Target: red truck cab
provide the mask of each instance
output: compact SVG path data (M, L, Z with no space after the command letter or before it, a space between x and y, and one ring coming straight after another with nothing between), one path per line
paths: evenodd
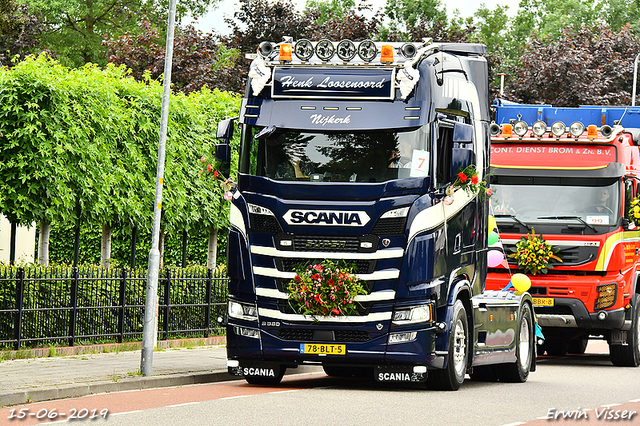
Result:
M561 262L551 262L552 267L545 273L529 274L535 311L547 341L538 349L552 355L583 353L589 338L604 338L610 346L610 358L616 366L638 366L640 362L640 287L637 282L640 271L640 229L630 214L640 181L640 107L605 107L555 108L548 105L530 105L510 104L500 100L495 103L495 120L491 127L491 169L493 194L490 207L495 219L505 257L501 264L489 269L487 290L497 290L507 287L513 274L524 270L512 256L516 243L534 233L541 236L556 249Z

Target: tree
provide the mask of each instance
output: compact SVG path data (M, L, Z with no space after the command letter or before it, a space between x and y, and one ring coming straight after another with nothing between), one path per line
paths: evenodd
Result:
M205 85L211 88L218 88L223 91L235 89L238 83L239 77L232 68L235 58L240 54L237 50L227 49L213 33L205 34L189 25L184 28L178 28L174 37L174 45L172 65L172 88L177 91L188 93L200 90ZM165 49L162 44L160 33L149 21L143 21L140 25L141 32L137 34L127 34L116 38L107 36L103 42L108 49L107 53L109 62L118 65L125 65L131 70L131 74L136 80L145 81L147 72L152 79L159 79L164 71Z
M37 17L29 13L29 8L25 5L18 5L12 0L0 0L0 64L6 66L10 66L12 59L16 56L22 59L35 48L39 41L39 35L42 31L43 27Z
M544 40L533 37L521 58L519 64L519 70L514 77L510 89L511 96L515 99L528 103L547 103L558 106L577 106L582 104L603 105L613 105L630 104L633 78L633 66L634 58L640 50L640 39L632 34L630 26L625 26L615 34L609 25L602 23L594 29L583 27L577 32L566 28L557 39Z
M46 31L42 36L43 46L50 50L63 65L77 67L89 62L97 63L101 65L106 65L105 48L101 45L104 35L117 36L135 33L138 29L138 22L146 18L153 22L167 22L168 2L157 3L140 0L26 0L33 12L42 16ZM209 5L215 4L216 0L192 0L178 2L177 21L187 14L194 16L201 16Z

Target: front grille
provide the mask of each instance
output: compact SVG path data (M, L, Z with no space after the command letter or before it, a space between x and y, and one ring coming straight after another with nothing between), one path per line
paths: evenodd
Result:
M310 264L322 263L322 259L287 258L276 258L275 261L277 270L283 272L295 272L296 268L304 268ZM347 260L345 261L348 266L355 265L355 273L362 274L372 274L375 270L377 260Z
M250 222L250 226L253 231L260 232L265 232L274 234L283 231L280 225L275 217L270 215L250 214L249 216Z
M406 225L407 217L402 217L400 218L392 218L382 219L378 220L371 232L372 234L377 235L385 236L396 235L400 235L404 234Z
M314 338L314 334L315 330L311 329L283 329L278 332L278 337L283 340L294 341L324 341L347 342L365 342L370 340L369 332L364 331L336 330L332 332L323 331L322 335L326 337L322 338ZM328 338L327 336L333 336Z

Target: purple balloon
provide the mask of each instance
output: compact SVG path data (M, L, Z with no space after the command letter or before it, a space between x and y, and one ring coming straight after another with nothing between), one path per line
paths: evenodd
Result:
M501 251L497 250L490 250L487 254L487 258L488 266L491 267L495 267L501 264L504 258L504 254Z

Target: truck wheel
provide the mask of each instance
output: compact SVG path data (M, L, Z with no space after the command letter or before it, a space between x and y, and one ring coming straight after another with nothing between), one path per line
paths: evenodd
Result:
M568 343L564 340L553 338L545 339L544 348L549 356L563 357L566 356L568 349Z
M461 300L456 300L453 309L452 319L453 323L449 335L448 359L446 368L441 370L431 370L428 377L427 386L431 389L454 391L459 389L465 378L468 361L469 329L466 310Z
M526 303L522 305L517 331L516 329L516 362L512 364L505 364L502 368L498 367L499 376L502 381L516 383L522 383L527 381L535 352L534 350L535 338L533 326L533 317L531 307Z
M619 366L636 367L640 365L640 294L635 294L633 301L633 312L631 329L627 333L627 345L610 345L610 359L614 365Z
M274 377L252 376L246 376L244 377L247 383L254 385L278 385L281 381L283 377L286 370L286 367L281 367L279 375Z
M569 342L568 347L568 353L581 355L585 353L588 342L588 337L580 337L574 339Z

